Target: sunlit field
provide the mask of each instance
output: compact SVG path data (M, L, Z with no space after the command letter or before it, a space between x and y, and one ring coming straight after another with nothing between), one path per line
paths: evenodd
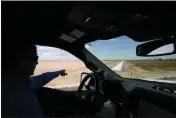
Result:
M68 74L68 75L64 77L60 77L56 78L52 81L45 85L47 87L63 89L67 88L67 89L72 88L76 89L78 85L79 87L80 82L81 72L90 72L90 70L86 68L83 62L74 60L70 61L71 60L62 60L64 61L58 60L60 61L40 61L35 71L35 75L42 74L40 73L48 72L57 71L61 69L66 69L66 71ZM124 62L124 70L122 71L115 71L116 73L125 78L153 78L169 76L175 76L176 78L176 60L137 60L129 61L129 60ZM118 61L102 61L110 68L111 68L115 66L122 61L120 60Z
M76 87L80 84L80 79L82 71L83 72L89 72L89 69L87 69L82 61L69 61L71 60L67 61L63 60L62 62L62 60L56 61L52 61L46 60L48 61L39 61L39 64L37 66L34 74L36 75L41 74L45 72L50 72L57 71L63 69L65 69L68 74L68 75L64 77L60 76L56 78L44 86L47 86L45 87L58 88L66 88L64 87L68 88L73 87L77 86Z
M114 71L118 74L123 77L128 78L154 78L168 76L176 76L176 60L133 60L129 61L129 60L124 62L124 71L118 72L120 71ZM104 61L105 64L110 68L114 67L118 63L121 61Z

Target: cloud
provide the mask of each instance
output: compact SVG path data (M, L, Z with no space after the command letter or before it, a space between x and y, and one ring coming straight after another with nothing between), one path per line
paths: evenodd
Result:
M109 41L116 41L118 39L116 38L112 38L112 39L107 40Z
M129 39L127 40L131 39L130 38L124 35L117 37L107 40L110 41L116 41Z
M135 54L133 54L132 57L137 57L137 55Z
M79 59L77 58L73 55L66 51L56 48L44 46L37 46L37 51L39 58L39 60L72 60Z
M92 44L91 43L87 43L86 45L85 43L85 48L89 50L92 48Z
M85 47L86 49L90 49L91 47L90 46L86 44Z

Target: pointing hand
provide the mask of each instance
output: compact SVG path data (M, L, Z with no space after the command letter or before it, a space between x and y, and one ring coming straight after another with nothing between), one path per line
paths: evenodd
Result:
M67 74L65 71L67 70L63 69L59 71L61 73L58 73L62 76L68 75Z

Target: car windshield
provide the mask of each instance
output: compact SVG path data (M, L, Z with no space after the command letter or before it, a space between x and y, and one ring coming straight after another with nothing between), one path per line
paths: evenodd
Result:
M89 43L88 42L85 46L88 50L89 51L100 60L108 67L113 71L119 75L125 78L143 79L154 80L164 80L174 82L176 82L176 55L159 56L147 57L142 57L136 56L136 46L140 44L141 44L141 42L137 42L133 40L126 36L123 36L108 40L99 40ZM163 50L169 50L169 47L166 46L160 50L156 50L155 53L158 51L158 53Z

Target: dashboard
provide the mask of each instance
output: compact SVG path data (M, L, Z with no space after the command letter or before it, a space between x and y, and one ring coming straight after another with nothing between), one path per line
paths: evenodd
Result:
M146 81L131 79L123 79L125 80L123 85L126 87L122 87L122 85L119 81L117 82L112 82L105 80L103 90L105 93L112 101L116 106L118 114L119 116L120 111L124 115L134 117L176 117L176 108L175 110L176 102L176 95L174 91L176 90L174 84L170 84L155 82Z
M176 117L176 115L160 107L149 102L142 99L139 100L137 115L139 116L137 117Z

